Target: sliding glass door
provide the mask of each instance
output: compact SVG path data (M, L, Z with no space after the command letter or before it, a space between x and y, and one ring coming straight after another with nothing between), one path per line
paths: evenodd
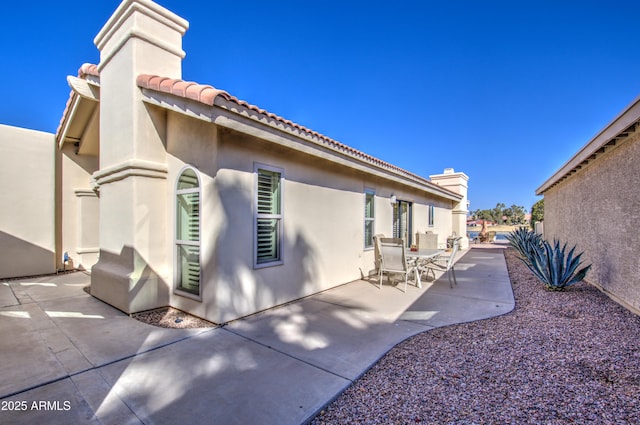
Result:
M398 200L393 207L393 237L404 239L406 246L410 246L412 243L412 203L410 202Z

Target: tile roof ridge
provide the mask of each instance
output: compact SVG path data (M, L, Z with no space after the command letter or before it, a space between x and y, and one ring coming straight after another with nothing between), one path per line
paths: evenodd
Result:
M196 101L213 107L218 96L226 100L270 118L299 132L319 139L322 143L334 149L345 152L351 156L390 170L426 184L438 187L439 189L457 195L458 194L436 184L429 179L408 171L330 138L306 127L267 111L229 94L225 91L209 85L205 85L194 82L148 74L140 74L135 81L139 87L170 94Z
M100 75L97 65L89 63L85 63L81 65L81 66L78 70L78 76L79 78L83 78L88 75L99 77Z
M213 107L216 96L221 96L228 100L232 98L226 91L218 89L210 85L205 85L179 79L175 79L156 75L146 74L140 74L136 79L136 84L140 87L171 94L200 102Z

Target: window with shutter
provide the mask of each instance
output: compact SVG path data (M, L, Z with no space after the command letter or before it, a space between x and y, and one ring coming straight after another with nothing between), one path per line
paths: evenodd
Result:
M364 223L364 248L373 248L373 241L375 217L375 211L374 204L375 196L374 191L370 190L365 190L365 200Z
M178 179L176 194L176 256L177 260L176 269L176 289L200 296L200 184L195 170L188 168L183 171Z
M256 169L256 179L257 183L256 194L255 250L255 266L260 267L271 265L282 264L281 244L282 240L282 179L282 171L271 167L258 166Z

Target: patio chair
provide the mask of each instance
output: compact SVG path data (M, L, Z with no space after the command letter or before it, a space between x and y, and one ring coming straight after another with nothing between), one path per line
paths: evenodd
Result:
M375 235L374 236L374 247L375 265L375 269L376 275L380 275L381 259L381 246L380 239L385 238L384 234L377 234Z
M486 242L489 243L495 243L496 237L496 232L494 231L489 231L487 237Z
M382 276L386 273L389 280L389 274L398 274L404 277L404 292L406 292L407 287L408 277L411 272L417 273L417 270L414 264L408 263L405 254L405 245L403 239L399 238L379 238L381 258L379 274L379 287L382 288Z
M454 240L451 253L447 256L439 256L436 260L423 264L418 267L418 273L426 272L428 276L429 270L433 273L435 279L435 270L444 271L448 276L450 287L453 288L453 282L457 283L454 266L455 257L459 249L459 242L463 238L459 237ZM453 281L452 280L453 275Z

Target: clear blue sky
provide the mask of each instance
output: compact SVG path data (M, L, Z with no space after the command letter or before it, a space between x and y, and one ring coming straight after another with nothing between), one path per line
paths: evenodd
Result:
M441 172L447 166L469 174L471 210L491 208L500 202L530 207L537 199L533 191L640 94L640 37L636 25L640 10L639 1L475 1L365 1L325 0L321 2L278 1L205 1L157 0L161 4L191 22L184 39L183 78L227 90L231 94L365 152L423 176ZM56 130L69 94L66 75L75 75L82 62L99 63L99 54L92 41L120 2L116 0L85 2L61 0L44 2L17 1L4 3L0 37L2 60L3 101L0 105L0 123L51 132Z

